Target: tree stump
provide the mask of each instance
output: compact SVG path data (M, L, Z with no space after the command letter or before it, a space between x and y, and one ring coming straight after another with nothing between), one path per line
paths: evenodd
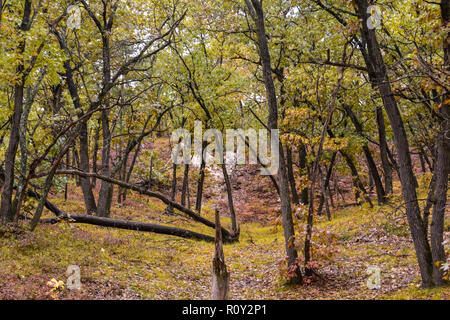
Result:
M228 300L229 284L230 275L227 270L224 258L222 238L220 219L218 210L216 208L215 215L216 232L215 237L215 253L212 264L212 300Z

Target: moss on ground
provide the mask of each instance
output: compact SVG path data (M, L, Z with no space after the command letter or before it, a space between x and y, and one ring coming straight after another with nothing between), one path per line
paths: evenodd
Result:
M61 223L54 225L40 225L34 233L27 232L24 226L20 232L2 229L0 233L0 298L41 299L209 299L211 283L211 265L214 247L209 243L156 234L113 229L87 225ZM314 258L318 263L318 277L310 279L302 286L293 287L285 285L283 270L285 264L282 228L270 222L254 222L242 224L240 242L224 246L226 262L231 273L231 298L236 299L449 299L450 287L423 290L419 288L420 280L416 260L405 217L401 212L393 212L397 199L392 199L390 206L369 208L367 204L334 212L332 221L328 221L323 217L317 217ZM137 194L129 194L127 203L113 206L112 216L116 218L177 226L212 235L214 231L192 221L180 214L160 215L165 207L161 202ZM52 291L47 282L53 278L65 282L67 278L66 272L68 265L78 265L81 270L82 287L80 291L63 288ZM369 290L366 285L367 278L366 269L370 265L380 266L382 285L381 290ZM84 208L81 198L65 200L53 197L54 202L68 212L83 212ZM213 221L212 201L203 208L202 215ZM297 233L302 235L304 224L300 215ZM322 243L320 238L325 234L330 235L330 242ZM222 217L222 225L229 226L231 221L226 217Z

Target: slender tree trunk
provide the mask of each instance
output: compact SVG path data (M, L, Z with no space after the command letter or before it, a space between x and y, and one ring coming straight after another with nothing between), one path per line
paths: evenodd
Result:
M19 144L19 139L20 121L23 105L23 84L19 84L14 87L14 110L11 122L11 128L8 148L5 155L5 179L3 187L0 212L3 223L12 222L14 217L14 214L12 206L12 198L14 179L14 164Z
M70 169L70 152L69 150L66 154L66 164L65 169L68 170ZM69 184L67 181L65 184L64 196L64 200L67 201L68 197L68 188Z
M126 167L128 159L128 155L127 153L126 157L124 153L123 146L122 132L123 130L122 120L123 116L122 110L123 112L123 105L119 111L118 128L120 139L119 137L118 149L119 161L120 161L118 171L119 176L119 180L121 180L125 181L126 177ZM118 187L117 196L117 202L120 203L122 202L122 195L123 189L122 187ZM123 101L123 96L121 91L120 100L122 104ZM124 158L124 155L126 158L123 160L125 161L121 161L119 160Z
M141 141L136 148L136 150L133 156L133 158L128 171L125 182L129 183L135 165L139 154L141 149ZM126 200L127 194L127 190L129 189L124 188L122 196L124 202Z
M150 191L152 184L153 167L153 155L150 156L149 171L149 176L148 185L147 187Z
M293 203L298 205L300 202L299 197L297 193L295 179L293 168L292 151L290 147L286 147L287 168L288 174L288 178L290 185L292 197L292 201Z
M184 206L186 205L186 196L188 192L189 184L189 168L190 168L189 164L185 164L184 166L183 181L181 197L181 205Z
M228 204L230 212L231 221L232 225L231 230L232 234L238 234L238 229L236 217L235 210L233 202L232 190L227 170L225 161L222 158L223 162L221 165L227 193Z
M325 189L325 191L329 189L329 185L333 169L335 161L336 161L337 152L334 152L329 166L327 170L327 173L323 183L324 183L322 190L322 196L321 196L319 205L318 212L321 213L326 196L324 191Z
M433 175L434 174L436 176L435 199L432 215L432 220L430 228L431 236L431 247L433 263L433 278L435 285L442 285L444 282L443 277L443 273L437 264L445 263L446 259L443 243L444 221L447 197L448 183L448 177L450 170L450 141L448 134L450 131L449 121L450 117L450 106L448 105L440 112L447 118L442 123L440 132L438 134L437 141L437 157Z
M3 0L0 0L0 29L2 25L2 18L4 6L5 4L4 5ZM6 3L6 0L5 1Z
M46 178L44 185L43 191L39 200L39 202L34 215L30 223L30 230L33 231L36 227L41 217L45 203L46 205L47 196L49 192L52 185L54 176L59 165L64 156L68 151L75 137L70 137L67 141L63 148L60 152L56 157L52 164L52 166Z
M106 96L103 104L105 108L101 114L103 143L102 150L102 175L108 177L111 175L110 161L111 153L111 141L112 137L109 125L109 109L110 105L109 96ZM110 217L110 211L112 203L113 189L113 185L106 181L102 181L99 194L97 211L97 215L101 217ZM110 28L106 28L102 36L102 41L103 45L102 49L103 65L103 87L108 87L111 81L110 46L109 34L107 35L111 30Z
M110 133L108 116L109 112L103 110L102 115L102 130L103 136L102 159L102 169L101 171L103 176L110 177L110 159L111 133ZM98 200L97 215L101 217L110 217L110 210L112 202L113 189L113 185L106 181L102 181L101 184Z
M420 148L419 153L419 159L421 167L422 173L426 173L426 164L425 164L423 148Z
M19 77L18 82L14 86L14 108L11 120L11 127L8 147L5 156L5 176L0 206L0 216L3 224L14 221L14 213L12 209L12 197L14 181L14 167L16 155L19 144L19 139L20 121L23 109L24 88L25 84L26 76L24 72L24 65L20 64L16 69L16 73ZM31 0L24 0L24 9L22 21L20 28L21 32L29 30L31 25ZM18 54L23 54L26 46L25 39L21 39L18 48Z
M34 87L28 86L26 92L26 97L23 110L20 121L20 128L19 137L21 158L20 160L19 179L17 187L16 195L14 199L13 206L13 214L15 214L15 221L18 221L20 208L22 203L24 193L22 191L24 187L25 182L27 173L28 151L27 144L27 127L29 114L31 110L32 105L38 92L40 85L46 73L46 67L41 72L41 73Z
M83 121L80 126L79 139L80 161L80 169L85 172L90 172L89 155L88 135L87 130L87 122ZM87 214L93 214L96 212L97 208L93 192L91 183L89 178L84 178L80 177L80 182L84 198Z
M367 162L370 174L375 184L378 202L380 204L386 202L385 196L385 192L378 171L376 164L373 158L367 143L362 146ZM363 136L363 128L357 117L349 105L344 105L344 108L349 116L354 125L356 130L359 135Z
M440 125L440 131L437 138L436 159L434 171L434 175L436 175L436 180L435 203L433 208L432 221L430 229L431 233L431 247L433 263L433 278L435 285L442 285L444 282L443 277L443 273L440 269L437 264L445 263L446 259L445 252L443 245L443 238L445 211L447 199L448 181L450 170L450 102L449 104L450 94L447 92L443 97L443 102L439 112L443 119ZM444 39L444 70L450 72L450 32L447 32ZM448 27L450 23L450 0L441 0L441 13L443 25Z
M187 202L187 208L190 209L191 209L191 205L190 190L189 186L188 184L186 192Z
M374 186L374 181L371 171L370 166L367 161L367 157L366 159L366 162L368 169L369 176L368 174L369 181L368 183L369 187L369 193L372 193L375 185Z
M386 68L376 36L375 30L368 28L366 23L369 16L367 12L368 6L368 0L356 0L357 10L362 26L361 33L363 41L367 46L368 56L366 63L369 70L369 77L374 87L378 89L382 98L384 107L388 115L394 135L394 140L398 154L400 178L401 182L403 195L406 208L406 213L418 260L422 279L422 284L425 288L433 285L432 274L432 260L430 247L425 235L425 229L424 222L421 217L415 187L415 177L413 173L408 141L404 124L395 99L392 94L392 90Z
M361 202L360 201L360 191L362 191L364 196L364 199L369 203L370 207L374 207L371 200L359 176L359 174L351 156L345 151L340 149L340 153L343 157L349 167L351 171L353 183L356 190L355 193L355 198L357 203ZM329 127L327 131L329 137L331 138L335 138L335 136L333 132Z
M329 104L328 109L329 109L327 117L323 125L318 150L312 167L310 193L310 203L309 203L307 220L306 233L304 245L304 256L305 274L308 276L312 275L313 269L309 264L312 260L312 252L311 248L312 244L312 234L314 211L314 206L315 186L319 171L321 158L323 153L323 147L326 135L329 131L328 127L331 122L335 108L337 97L341 87L341 83L344 76L345 68L341 67L340 75L333 91L332 98ZM345 62L345 48L344 53L343 62Z
M307 173L307 156L306 149L305 145L301 144L299 148L299 167L302 175L306 175ZM300 196L302 204L308 204L308 187L304 187L301 191L301 196Z
M100 125L100 121L98 121L98 126L96 127L94 141L93 158L93 165L92 169L93 173L98 173L97 166L98 156L99 144L100 134L100 130L101 126ZM92 188L95 188L96 186L96 179L94 176L91 181L92 181Z
M332 208L335 208L334 199L333 200L333 195L330 183L328 183L328 187L327 189L328 195L330 202ZM337 193L336 196L337 198Z
M172 166L172 177L171 196L171 201L175 201L176 194L177 178L177 164L174 162ZM178 141L177 146L175 159L176 157L177 159L181 151L181 147L180 145L181 141L181 137ZM169 205L166 209L166 211L165 212L169 214L173 214L173 206ZM184 127L186 119L187 118L183 118L181 125L181 127Z
M264 81L269 109L268 124L268 129L277 130L278 126L278 108L276 92L272 76L271 60L265 28L264 16L262 4L259 0L246 0L249 11L256 24L259 51L263 72ZM302 283L302 274L297 260L298 256L295 246L295 235L289 191L289 185L287 177L287 173L284 154L281 142L279 144L279 164L278 173L283 227L284 229L285 247L288 259L288 267L290 275L290 283Z
M80 161L78 156L78 152L75 146L72 149L72 167L80 169ZM80 177L78 176L75 177L76 185L77 187L80 186Z
M257 153L257 150L254 150L249 143L247 139L244 140L244 141L246 145L249 149L249 152L252 152L255 156L257 160L258 164L265 168L268 166L266 165L264 165L261 160L261 159ZM278 184L274 176L272 175L268 175L268 176L277 192L278 196L280 192Z
M174 163L173 162L172 169L172 177L171 192L171 196L170 196L172 201L175 201L176 191L177 179L176 175L177 173L177 165ZM165 212L168 214L173 214L173 208L170 204L166 209Z
M380 153L383 169L385 187L384 185L386 195L389 195L393 193L393 186L392 169L390 164L388 160L388 149L386 137L386 133L383 112L382 108L376 107L376 115L378 131L380 148Z
M325 179L321 179L321 186L323 198L323 203L324 201L325 205L328 221L331 221L331 215L329 206L328 201L328 195L327 188L325 188L326 181L326 177Z
M426 234L427 239L428 237L428 229L430 212L432 208L434 203L436 202L435 194L436 188L436 181L437 177L433 173L433 175L428 188L428 193L426 202L425 206L423 210L424 223L426 228L425 232Z
M196 200L195 210L200 214L201 212L202 202L203 192L203 188L205 177L205 162L203 158L203 154L205 147L205 143L202 143L201 162L199 172L199 177L197 185L197 189Z
M344 158L351 171L354 186L355 186L357 194L355 195L357 203L358 201L359 203L359 190L363 193L365 200L369 203L372 208L374 206L373 205L363 184L359 176L358 171L351 157L345 152L341 150L340 152L341 154Z
M79 147L80 155L79 168L83 171L88 173L90 170L89 153L88 128L87 119L81 122L79 128ZM68 89L74 106L77 111L80 112L80 116L84 116L84 111L82 107L78 90L78 87L74 80L73 70L69 60L65 60L63 64L65 71L65 76ZM82 190L87 214L93 214L96 212L97 208L96 202L94 197L90 180L82 177L79 180ZM57 38L61 49L69 52L64 36L54 29L53 32Z
M434 168L428 156L426 151L422 148L422 153L421 153L423 157L423 158L428 166L429 170L431 171L429 172L433 172Z

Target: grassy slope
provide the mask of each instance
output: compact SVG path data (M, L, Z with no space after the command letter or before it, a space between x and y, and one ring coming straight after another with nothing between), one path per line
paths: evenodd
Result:
M212 244L181 239L174 237L84 225L70 225L62 223L57 225L42 225L33 233L13 233L3 229L0 233L0 298L71 299L208 299L211 282L211 262L213 251ZM405 219L401 212L393 213L393 209L400 201L394 197L392 206L370 209L365 206L345 209L335 212L331 223L320 217L317 218L317 234L314 254L322 280L315 279L301 287L285 287L282 274L283 260L283 239L281 227L269 222L255 222L242 224L240 243L225 246L225 258L231 274L231 298L239 299L450 299L450 287L428 290L418 289L420 280L414 252ZM114 205L113 217L157 223L176 225L211 234L211 231L180 216L160 216L165 206L158 201L138 195L131 195L125 207ZM66 282L65 270L72 263L81 267L82 288L79 292L65 289L49 292L48 281L53 278ZM370 264L381 267L382 285L381 290L368 290L365 283L367 278L366 269ZM83 203L79 198L65 201L53 197L53 201L69 212L83 212ZM212 211L206 206L203 214L212 220ZM300 212L298 224L299 234L304 224ZM446 219L446 237L449 235L449 219ZM223 217L223 224L229 225L229 220ZM75 189L72 194L79 194L81 190Z

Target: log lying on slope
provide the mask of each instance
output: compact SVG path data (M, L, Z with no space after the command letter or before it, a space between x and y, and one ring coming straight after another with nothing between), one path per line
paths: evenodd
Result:
M72 214L64 216L41 220L42 223L57 223L64 220L74 223L81 223L100 226L116 228L121 229L155 233L176 236L184 238L213 242L215 241L214 237L202 234L185 229L167 226L123 220L93 216L81 214Z
M47 199L45 202L45 207L57 216L56 218L42 219L39 221L42 223L57 223L63 221L68 221L74 223L81 223L116 228L120 229L131 230L176 236L189 239L200 240L210 242L215 242L215 238L211 236L206 235L185 229L167 226L123 220L99 217L81 214L69 214L60 209L54 204ZM27 190L27 195L40 200L41 195L33 190ZM237 241L237 238L225 238L223 242L230 243Z
M156 198L162 201L166 204L171 206L176 209L184 213L194 220L203 224L211 228L215 229L215 223L206 219L202 217L197 213L166 197L162 194L157 192L147 190L138 186L124 182L119 180L94 173L88 173L77 170L57 170L55 174L76 175L87 178L94 177L100 180L103 180L122 187L128 189L132 190L150 197ZM225 228L221 227L222 233L223 238L225 242L234 242L238 240L240 234L233 234L228 231ZM33 176L36 177L41 177L47 175L47 173L40 173Z

